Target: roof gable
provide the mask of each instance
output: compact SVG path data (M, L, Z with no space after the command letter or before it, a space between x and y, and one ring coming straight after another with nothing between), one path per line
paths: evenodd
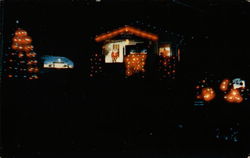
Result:
M158 40L158 36L154 34L143 31L140 30L130 26L126 26L124 27L123 27L119 29L113 31L109 33L97 36L95 39L96 42L100 42L104 40L109 39L124 33L130 33L143 38L147 38L147 39L155 41Z

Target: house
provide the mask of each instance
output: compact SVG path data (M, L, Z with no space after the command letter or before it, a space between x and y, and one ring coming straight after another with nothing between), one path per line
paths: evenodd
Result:
M172 50L173 43L169 42L161 41L159 35L141 30L137 28L129 26L125 26L115 30L96 36L95 39L98 48L95 54L91 57L91 61L95 61L96 62L91 64L90 78L96 76L99 71L97 70L102 64L102 73L110 74L121 73L125 75L125 77L130 77L137 74L140 74L140 77L144 78L148 71L152 72L152 66L154 71L158 73L158 77L162 78L166 78L172 75L175 71L176 63L179 58L180 52L175 46ZM103 61L103 64L97 63L97 61ZM99 58L101 59L95 59L95 56Z

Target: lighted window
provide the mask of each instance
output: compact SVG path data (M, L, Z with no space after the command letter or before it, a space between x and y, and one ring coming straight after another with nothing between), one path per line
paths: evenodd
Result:
M163 57L171 57L172 53L171 55L171 50L170 45L166 44L168 45L162 45L159 49L159 55Z

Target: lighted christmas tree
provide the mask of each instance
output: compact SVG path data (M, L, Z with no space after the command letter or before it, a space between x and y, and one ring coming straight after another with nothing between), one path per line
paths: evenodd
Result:
M34 79L38 79L38 75L37 75L39 71L38 64L37 55L33 50L34 48L32 44L32 39L25 30L18 28L20 29L17 29L12 40L12 44L11 49L7 52L6 57L5 63L6 63L6 69L7 78L26 79L30 80Z

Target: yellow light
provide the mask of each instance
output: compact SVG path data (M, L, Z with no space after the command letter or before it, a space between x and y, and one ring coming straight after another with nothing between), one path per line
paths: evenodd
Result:
M125 42L126 45L128 45L130 41L128 40L130 39L126 39Z

